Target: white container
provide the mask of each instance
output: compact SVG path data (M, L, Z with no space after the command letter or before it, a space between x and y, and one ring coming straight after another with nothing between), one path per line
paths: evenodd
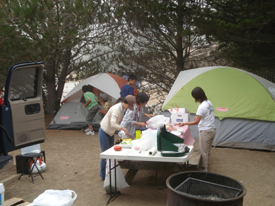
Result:
M176 123L186 122L189 122L190 118L190 112L189 114L186 108L172 108L167 110L171 113L171 123L173 127Z
M190 118L190 114L189 116L190 113L172 113L171 116L171 123L173 127L176 123L186 122L189 122Z
M29 146L21 149L21 154L23 155L27 153L40 153L41 152L40 145L41 144L37 144L35 145Z
M0 183L0 206L4 206L4 193L5 191L3 183Z

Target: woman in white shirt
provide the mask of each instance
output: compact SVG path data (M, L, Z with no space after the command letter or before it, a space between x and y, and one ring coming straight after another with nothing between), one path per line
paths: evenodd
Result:
M134 106L136 102L136 97L132 95L129 95L124 98L123 98L121 102L114 105L110 108L102 120L100 124L100 127L98 135L102 152L110 148L114 145L114 134L117 129L119 131L122 130L127 134L125 135L130 135L127 129L126 128L119 125L119 122L121 122L123 118L124 114L127 109L132 110L134 109ZM102 180L106 180L105 179L106 159L101 159L100 168L100 176Z
M195 100L195 102L199 102L200 104L197 110L196 115L196 116L193 121L189 122L184 122L176 124L180 126L189 125L197 125L198 123L199 135L199 142L202 158L202 162L200 171L203 171L207 172L212 144L213 141L216 133L216 130L214 122L215 120L214 111L212 103L208 100L203 89L199 87L197 87L192 90L191 94Z

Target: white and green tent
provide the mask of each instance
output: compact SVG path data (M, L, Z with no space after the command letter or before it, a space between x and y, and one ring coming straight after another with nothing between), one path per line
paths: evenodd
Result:
M198 106L191 95L191 91L198 86L202 88L205 92L207 97L213 104L215 111L217 133L213 142L214 146L255 149L275 151L275 84L261 77L243 70L229 67L216 66L214 67L205 67L183 71L179 74L166 99L163 105L163 110L176 107L185 108L191 113L191 119L195 116ZM198 128L193 126L191 128L193 135L198 137Z

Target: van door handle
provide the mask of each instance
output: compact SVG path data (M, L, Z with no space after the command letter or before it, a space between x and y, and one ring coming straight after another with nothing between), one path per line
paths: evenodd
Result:
M26 105L25 108L25 114L28 115L35 114L40 112L40 104L38 103L34 104Z

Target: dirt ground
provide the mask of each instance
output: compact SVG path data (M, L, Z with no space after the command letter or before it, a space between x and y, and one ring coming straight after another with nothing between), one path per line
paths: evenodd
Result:
M44 181L39 176L34 178L34 184L32 184L31 178L27 176L23 176L20 180L14 179L4 184L5 190L5 200L15 197L21 198L26 201L31 202L40 194L49 189L55 189L64 190L69 189L76 192L77 198L73 205L78 206L105 205L109 197L103 188L103 181L99 178L100 150L98 135L92 136L88 136L80 131L72 130L46 130L46 141L41 145L41 149L45 151L47 168L43 175ZM254 151L238 149L220 148L212 148L211 163L208 171L227 176L242 182L247 189L247 193L244 199L244 206L274 205L275 199L275 195L274 191L275 185L275 152ZM167 190L165 180L173 173L163 172L158 172L157 181L155 181L155 171L139 171L133 181L130 187L123 189L120 195L109 204L114 206L118 205L126 206L167 205ZM16 166L14 165L10 170L0 174L0 182L6 178L16 174ZM17 150L10 153L14 158L15 165L15 156L21 153L21 150ZM50 120L46 118L46 126ZM126 170L122 169L123 173L126 174Z

